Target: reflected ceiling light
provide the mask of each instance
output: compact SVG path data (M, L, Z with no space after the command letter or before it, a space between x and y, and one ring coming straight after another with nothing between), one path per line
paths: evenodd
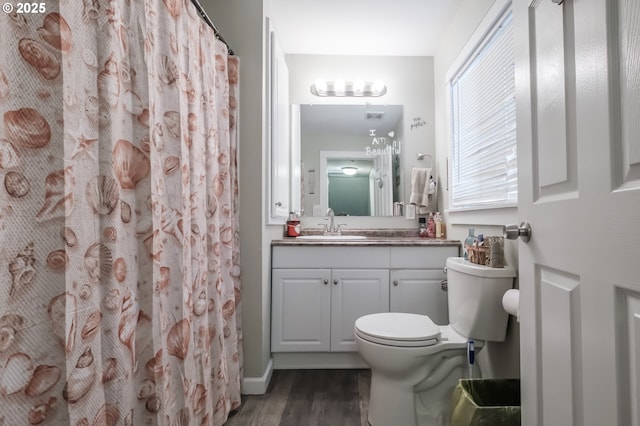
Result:
M376 80L372 82L367 82L361 79L357 79L354 81L337 80L333 81L327 81L323 79L317 79L311 86L311 93L317 96L324 97L378 97L386 94L387 88L382 80Z
M342 171L344 175L351 176L355 175L356 174L358 170L356 167L348 166L346 167L342 167Z

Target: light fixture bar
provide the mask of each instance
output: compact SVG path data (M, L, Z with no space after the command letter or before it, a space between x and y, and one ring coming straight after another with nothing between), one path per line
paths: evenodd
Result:
M311 85L311 93L320 97L378 97L386 94L387 89L385 84L380 79L372 82L366 82L361 80L349 81L340 80L332 81L326 81L318 78L315 83Z

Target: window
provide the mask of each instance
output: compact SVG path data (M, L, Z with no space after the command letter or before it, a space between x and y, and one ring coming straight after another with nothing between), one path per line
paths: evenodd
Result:
M454 73L449 81L450 88L452 135L452 161L451 210L459 210L515 206L517 202L517 168L515 78L512 11L509 6Z

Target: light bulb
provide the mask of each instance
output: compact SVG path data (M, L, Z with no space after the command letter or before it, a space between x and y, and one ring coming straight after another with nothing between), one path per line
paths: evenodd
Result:
M372 92L377 93L381 93L385 86L383 81L379 79L378 79L374 81L372 85Z
M316 80L314 84L317 93L326 93L327 89L327 84L326 80L320 78Z

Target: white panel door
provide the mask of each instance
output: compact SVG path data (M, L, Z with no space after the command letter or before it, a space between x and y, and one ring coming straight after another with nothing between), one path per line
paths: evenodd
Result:
M352 352L357 350L353 333L356 319L364 315L389 311L389 269L345 269L345 270L332 270L331 309L331 352L337 352L348 351Z
M521 307L522 424L526 426L640 425L640 391L640 204L640 2L636 0L565 0L559 5L551 0L515 0L514 5L516 36L516 83L518 142L519 219L530 222L533 231L530 242L518 242Z

